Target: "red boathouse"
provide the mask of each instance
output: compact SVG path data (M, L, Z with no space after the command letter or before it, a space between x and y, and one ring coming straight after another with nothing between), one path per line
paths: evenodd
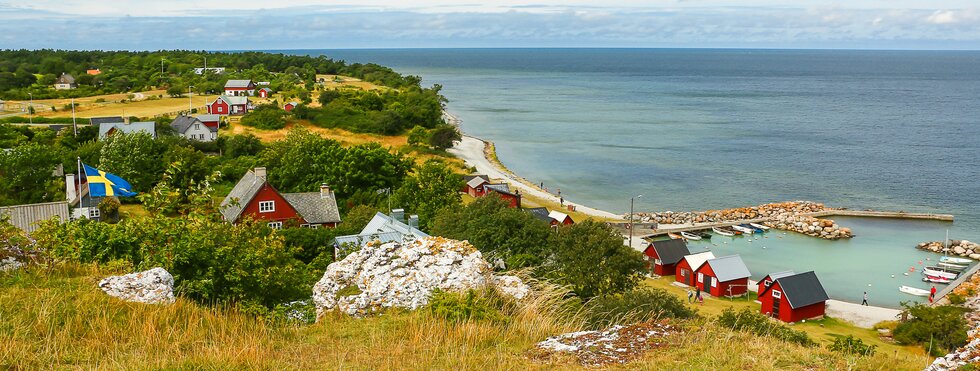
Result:
M759 293L759 300L762 304L761 313L778 319L784 322L791 323L814 318L819 318L825 316L826 304L829 297L814 272L810 271L803 273L782 277L775 279L770 286Z
M662 276L667 276L676 275L676 265L686 256L691 254L684 239L669 239L671 240L653 241L644 251L647 267L653 275Z
M694 278L696 270L708 260L714 258L713 253L709 251L685 256L676 265L676 269L675 281L694 287L696 282Z

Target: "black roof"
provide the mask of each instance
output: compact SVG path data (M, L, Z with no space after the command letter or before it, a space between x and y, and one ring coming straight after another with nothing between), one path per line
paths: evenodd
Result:
M803 307L828 300L829 297L816 275L813 271L777 278L773 283L778 283L783 292L783 294L789 301L791 308L795 309Z
M124 123L124 118L117 116L112 117L93 117L89 119L92 125L96 125L97 126L103 123Z
M669 240L653 241L649 247L653 248L659 258L664 265L674 264L680 261L685 256L691 254L684 239L671 239Z
M544 207L539 207L537 208L527 208L523 210L527 212L533 216L548 223L549 223L553 220L549 215L549 210Z

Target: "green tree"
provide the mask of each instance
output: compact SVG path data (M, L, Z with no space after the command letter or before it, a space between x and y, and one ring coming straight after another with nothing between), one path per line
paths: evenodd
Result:
M165 144L155 140L148 133L135 133L131 134L117 133L106 138L103 142L100 155L99 169L116 175L128 181L137 192L149 190L162 175L165 164L163 160L163 155L166 148Z
M430 131L428 142L433 148L443 150L452 147L455 142L462 139L461 133L459 131L456 127L449 125L440 125Z
M425 146L429 144L429 132L424 128L420 126L415 126L408 132L407 141L409 145L420 147L421 146Z
M467 240L483 253L486 259L492 262L499 258L505 261L507 268L513 269L537 266L543 263L550 252L549 240L550 228L548 224L521 210L509 208L507 203L501 197L480 197L466 206L457 206L442 210L433 222L431 230L432 234L460 240Z
M274 105L269 104L258 106L253 110L242 116L240 123L243 125L263 129L274 130L284 128L286 124L286 120L287 112Z
M223 136L222 139L223 156L231 158L235 158L243 156L252 156L258 154L263 148L262 142L255 136L251 134L246 134L240 135Z
M404 206L408 211L419 215L422 230L431 227L438 211L461 204L462 200L459 191L463 187L462 177L456 174L443 163L436 160L428 160L420 167L416 169L414 173L406 179L394 194L397 204Z
M341 97L340 91L333 89L326 89L321 92L319 96L318 100L322 106L326 106L335 100Z
M0 151L0 205L46 202L64 199L64 184L61 179L52 175L58 164L62 163L63 151L56 147L29 142L15 147L9 151Z
M961 307L946 305L933 307L917 303L913 304L902 303L905 311L911 319L898 325L893 333L894 339L903 344L919 344L929 349L933 356L943 355L961 346L967 342L967 332L969 328L963 315L967 310Z
M633 289L641 280L644 264L640 253L624 245L622 236L603 223L587 220L570 226L561 228L552 237L551 254L544 265L539 270L541 275L568 286L581 298L588 298L619 293Z

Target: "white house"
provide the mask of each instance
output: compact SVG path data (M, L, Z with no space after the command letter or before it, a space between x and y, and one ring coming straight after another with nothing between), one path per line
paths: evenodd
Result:
M177 135L189 139L204 142L210 142L217 139L218 132L217 128L207 125L199 119L195 117L181 115L174 119L170 126L174 129Z

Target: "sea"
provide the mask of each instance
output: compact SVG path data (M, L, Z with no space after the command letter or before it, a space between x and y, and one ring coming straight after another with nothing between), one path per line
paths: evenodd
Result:
M856 238L831 242L776 231L750 242L749 238L693 243L716 251L716 255L741 254L756 279L776 269L815 270L832 298L857 302L867 290L871 304L895 308L904 300L922 300L897 292L899 284L928 288L917 273L904 275L934 261L938 256L915 250L916 243L945 238L980 241L980 51L751 50L722 49L360 49L356 50L292 50L285 53L323 55L352 62L373 62L421 77L426 85L440 84L450 112L462 119L463 132L495 142L499 159L515 173L560 193L568 200L618 213L628 212L631 197L639 196L635 209L684 211L727 208L790 200L812 200L836 207L955 214L954 223L835 217L840 225L853 228Z

